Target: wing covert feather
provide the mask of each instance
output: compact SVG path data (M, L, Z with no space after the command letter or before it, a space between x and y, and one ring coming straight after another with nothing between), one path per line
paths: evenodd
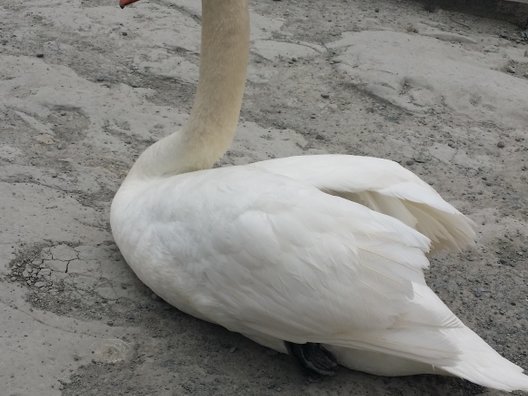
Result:
M250 165L254 167L285 176L314 186L325 192L359 203L379 212L396 218L430 238L432 242L432 250L440 249L445 247L459 249L473 243L475 236L474 223L448 203L430 186L414 174L393 161L371 157L344 155L315 155L290 157L258 162Z

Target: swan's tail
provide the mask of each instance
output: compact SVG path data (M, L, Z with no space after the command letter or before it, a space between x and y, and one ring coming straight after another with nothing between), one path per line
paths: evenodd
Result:
M528 392L528 376L525 375L522 368L502 357L476 334L466 327L458 329L449 329L446 335L451 339L461 352L457 360L452 364L440 366L440 368L451 374L464 378L483 386L508 391L520 390Z
M414 284L415 295L410 310L397 321L392 328L357 334L349 334L345 339L329 339L321 342L331 345L365 351L375 352L424 364L417 373L447 373L463 378L480 385L506 391L522 390L528 392L528 376L524 374L522 368L502 357L475 333L462 323L425 284Z
M523 369L501 356L476 334L468 328L464 327L452 328L417 328L377 331L361 336L361 340L333 340L323 341L331 351L336 353L340 363L353 369L384 375L404 375L430 373L443 374L449 374L466 379L479 385L505 391L519 390L528 392L528 377L523 373ZM376 359L374 363L362 361L366 356L367 360L372 357ZM386 367L392 362L398 367ZM374 353L364 353L360 351L369 351Z
M528 376L523 374L523 369L502 357L470 329L465 327L436 329L432 328L423 328L403 329L381 332L370 333L367 337L362 337L361 341L334 341L328 348L336 354L340 363L350 368L380 375L404 375L429 373L434 374L449 374L466 379L479 385L505 391L512 391L517 390L528 391Z

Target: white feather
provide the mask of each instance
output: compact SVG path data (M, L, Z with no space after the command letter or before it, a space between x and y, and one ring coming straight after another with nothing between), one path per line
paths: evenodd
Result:
M394 217L424 234L432 240L432 249L451 248L459 249L473 243L475 236L474 223L448 203L430 186L414 174L393 161L377 158L346 155L319 155L315 156L298 156L258 162L250 165L312 185L323 191L363 204L371 209Z

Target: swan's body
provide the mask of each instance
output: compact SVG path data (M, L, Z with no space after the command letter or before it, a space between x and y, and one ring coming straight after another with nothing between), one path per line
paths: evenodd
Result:
M341 364L351 368L384 375L435 373L457 375L486 386L507 390L528 389L528 379L517 366L501 357L456 317L425 284L422 270L429 265L425 254L432 247L462 247L474 238L471 222L445 201L427 184L394 162L373 158L335 155L287 158L228 168L209 169L230 144L238 119L245 78L249 36L246 0L203 0L202 56L199 88L190 121L182 131L169 136L152 146L138 159L112 203L111 221L114 237L125 259L140 279L165 300L185 312L243 334L262 344L286 353L284 342L322 344L335 355Z

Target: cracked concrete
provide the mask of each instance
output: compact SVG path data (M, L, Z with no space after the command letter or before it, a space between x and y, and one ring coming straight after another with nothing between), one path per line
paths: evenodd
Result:
M113 243L108 223L109 206L114 193L138 154L148 145L182 125L187 118L198 75L200 8L197 0L145 0L122 12L111 0L12 1L0 5L0 201L0 382L5 395L95 395L326 394L435 395L499 394L456 379L436 377L382 378L341 370L336 377L319 382L308 382L289 357L270 352L236 334L187 316L164 303L134 277ZM252 2L252 51L241 125L235 143L218 165L224 166L305 153L343 153L378 156L396 160L416 172L479 225L479 238L475 249L434 258L428 279L433 289L472 328L504 356L528 369L528 202L527 124L528 104L528 49L513 25L445 11L428 12L415 2L394 0L313 2L306 0L270 1Z

